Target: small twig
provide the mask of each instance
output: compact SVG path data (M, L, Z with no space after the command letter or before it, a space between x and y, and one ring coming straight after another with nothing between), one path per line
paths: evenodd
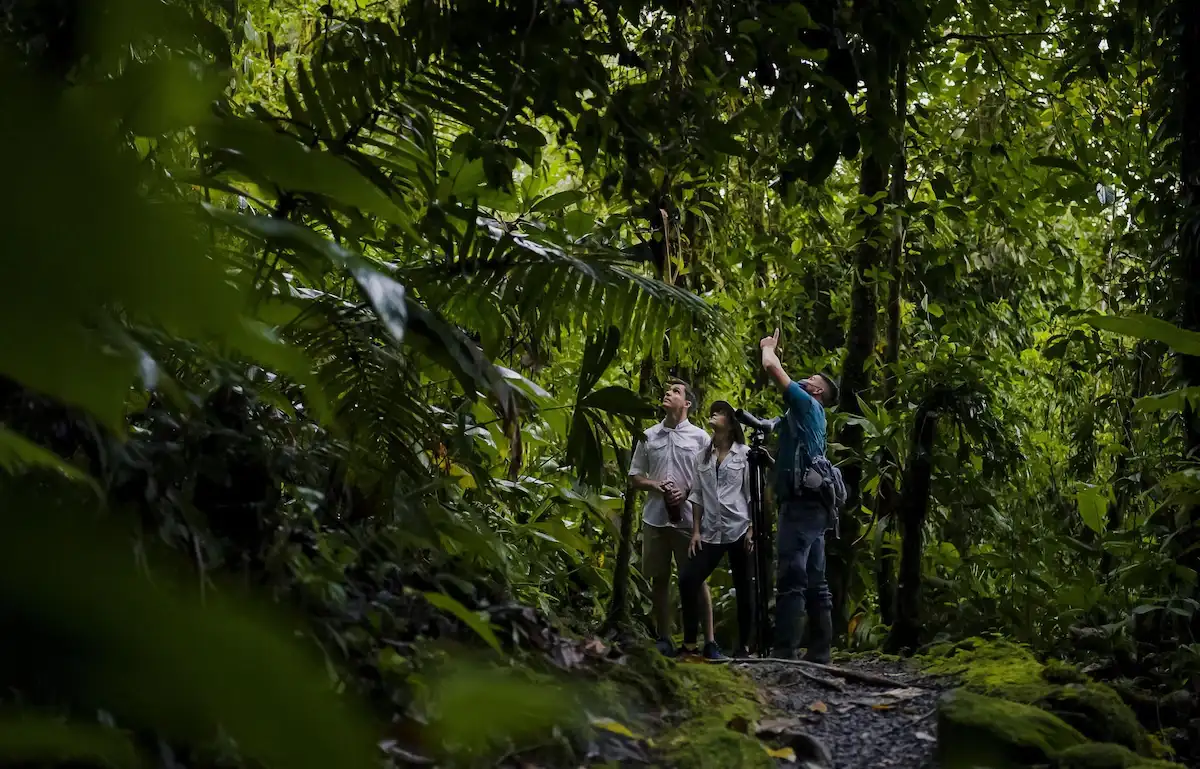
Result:
M826 678L807 671L803 669L797 669L796 672L805 678L815 682L824 687L839 691L845 691L845 685L836 679Z
M844 679L877 686L893 687L907 685L902 682L863 672L846 669L831 665L799 660L795 660L772 658L744 658L744 659L731 660L738 663L774 663L804 667L825 672Z

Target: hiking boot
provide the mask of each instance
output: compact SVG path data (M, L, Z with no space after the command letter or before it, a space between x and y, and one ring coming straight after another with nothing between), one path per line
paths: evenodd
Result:
M811 628L811 639L803 660L823 664L829 663L831 658L832 628L831 609L824 608L810 616Z
M670 639L666 638L661 638L654 644L657 651L665 657L671 658L675 657L677 653Z
M709 661L720 661L728 659L722 652L718 644L714 641L710 641L705 644L703 651L703 657Z
M784 628L785 618L781 617L777 635L778 639L770 654L772 658L788 660L796 658L799 644L799 639L803 638L808 618L802 616L793 622L794 628Z

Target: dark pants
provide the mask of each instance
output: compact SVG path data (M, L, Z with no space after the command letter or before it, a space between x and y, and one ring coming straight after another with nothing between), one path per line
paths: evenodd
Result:
M828 525L828 511L817 495L784 501L780 508L778 532L778 556L776 574L776 646L783 649L796 649L801 641L799 637L800 619L807 612L831 609L832 599L825 573L826 559L824 534Z
M753 630L753 598L751 582L751 556L746 550L746 534L734 542L726 544L716 544L704 543L683 569L680 579L680 587L683 616L684 644L689 646L696 642L700 617L700 591L704 583L720 564L722 558L727 554L736 594L739 642L743 647L749 643Z

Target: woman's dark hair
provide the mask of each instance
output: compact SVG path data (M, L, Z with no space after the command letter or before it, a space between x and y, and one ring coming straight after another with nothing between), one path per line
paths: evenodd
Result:
M721 401L717 401L711 407L709 411L710 415L718 412L724 414L729 423L731 436L734 443L745 444L745 439L744 432L741 425L736 419L734 409L728 403ZM704 461L707 462L711 460L714 448L714 444L711 440L706 451Z

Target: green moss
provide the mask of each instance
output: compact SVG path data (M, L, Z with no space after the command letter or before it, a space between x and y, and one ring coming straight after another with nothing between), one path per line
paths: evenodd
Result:
M1150 736L1140 724L1134 713L1111 687L1093 682L1071 665L1054 659L1043 666L1028 648L1002 640L987 640L975 638L956 644L943 644L932 648L919 660L923 668L929 674L955 676L969 691L1041 708L1060 718L1088 738L1103 743L1116 743L1147 757L1164 757L1166 753L1159 742Z
M1093 740L1118 744L1146 756L1154 756L1155 752L1150 737L1138 722L1133 712L1114 691L1104 685L1090 684L1071 684L1055 687L1037 700L1034 704L1055 714Z
M666 761L672 766L702 769L766 768L774 765L760 741L746 733L759 716L759 704L757 688L749 678L724 665L713 665L684 663L673 666L675 689L685 710L680 723L660 740Z
M1086 737L1054 715L1033 706L975 694L961 688L944 696L939 705L939 725L938 758L943 769L964 769L977 766L995 769L1016 769L1038 763L1048 763L1052 756L1086 742Z
M1042 675L1043 666L1027 648L1007 641L990 641L974 638L953 645L945 644L935 646L918 660L928 674L954 676L967 688L973 692L1002 697L1028 703L1033 702L1048 691L1049 685Z
M1073 747L1061 752L1055 756L1055 769L1178 769L1177 765L1168 762L1147 759L1121 746L1110 743L1089 743Z

